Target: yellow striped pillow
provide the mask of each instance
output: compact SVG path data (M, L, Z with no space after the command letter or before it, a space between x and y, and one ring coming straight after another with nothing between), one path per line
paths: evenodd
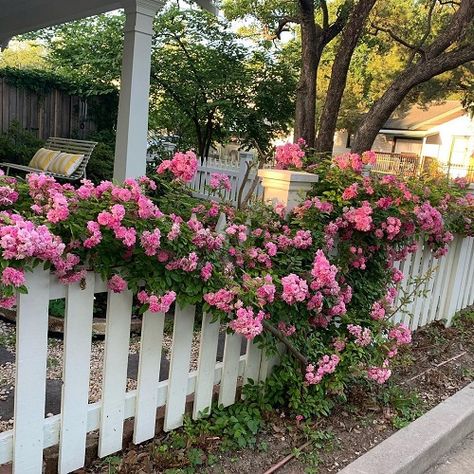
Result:
M68 176L72 175L77 169L80 165L84 158L84 154L73 154L61 152L50 162L47 171Z
M41 170L46 170L51 162L61 153L58 151L44 148L40 148L35 154L28 166L34 168Z

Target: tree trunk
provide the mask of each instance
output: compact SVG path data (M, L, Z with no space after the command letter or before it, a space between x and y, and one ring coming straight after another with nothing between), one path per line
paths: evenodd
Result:
M416 64L409 64L405 69L392 83L380 99L375 102L362 120L355 135L352 145L352 152L360 153L370 149L379 131L390 116L401 103L411 89L417 85L427 81L436 76L470 61L474 60L474 48L471 42L464 37L472 24L474 12L474 0L461 0L459 7L452 17L450 22L430 45L421 50L421 57ZM462 44L463 39L465 44L454 49L448 49L457 44Z
M323 110L321 115L318 136L315 147L318 153L331 155L333 147L334 139L339 111L343 95L346 85L349 68L352 56L361 34L365 23L376 1L377 0L360 0L352 11L342 34L341 42L332 67L330 82L327 92Z
M321 28L315 22L313 1L309 2L301 2L301 24L302 60L299 80L296 92L295 122L294 133L294 141L296 142L299 138L303 138L309 147L314 147L315 137L316 89L316 85L317 71L323 48L323 38Z
M474 48L468 43L466 46L445 52L434 58L424 61L420 61L414 65L407 68L396 78L380 99L377 100L362 120L356 132L352 145L352 152L359 153L370 149L379 131L390 116L401 103L411 89L417 85L426 81L442 73L455 68L467 62L474 60Z

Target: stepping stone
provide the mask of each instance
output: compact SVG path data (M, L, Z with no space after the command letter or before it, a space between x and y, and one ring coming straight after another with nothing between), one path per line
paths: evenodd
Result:
M0 365L10 362L14 362L15 360L15 356L14 354L3 347L0 347Z
M136 381L138 376L139 358L139 353L129 355L127 373L127 377ZM168 359L162 353L160 368L159 381L165 380L168 378L169 370L170 365Z
M58 380L46 380L46 393L45 416L50 413L54 415L60 413L61 403L62 381ZM14 390L11 390L6 399L7 400L0 400L0 415L3 421L6 421L12 418L14 413ZM3 388L7 388L11 386L9 385L1 387Z

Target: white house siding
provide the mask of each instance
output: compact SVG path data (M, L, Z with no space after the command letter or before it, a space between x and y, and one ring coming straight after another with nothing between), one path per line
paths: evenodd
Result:
M430 130L430 136L426 137L426 142L423 148L423 155L437 158L442 163L448 163L451 151L453 141L453 137L467 137L467 151L463 161L459 153L455 156L453 156L452 163L459 165L469 165L468 158L474 151L474 121L467 114L449 121ZM434 131L437 134L431 135Z
M335 133L334 141L333 154L335 156L345 153L350 151L350 148L346 147L347 143L347 139L348 133L346 130L340 130ZM387 136L382 134L378 134L376 138L372 147L372 150L385 152L392 153L393 141L393 137Z

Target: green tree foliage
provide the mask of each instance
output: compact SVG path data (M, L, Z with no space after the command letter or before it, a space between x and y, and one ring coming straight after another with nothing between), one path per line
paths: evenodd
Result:
M263 50L247 46L233 33L229 32L228 24L209 14L199 11L182 11L172 9L158 17L156 22L152 66L152 92L154 96L151 115L152 123L158 127L166 128L169 133L177 133L184 142L196 144L201 155L206 155L212 142L216 140L224 141L231 136L238 136L244 143L254 139L266 146L275 135L287 131L293 112L293 97L295 86L294 78L277 59Z
M230 31L228 23L206 12L194 9L181 11L176 8L171 8L155 18L151 72L150 105L150 128L179 138L179 146L194 146L202 156L206 155L213 141L227 141L230 137L238 137L244 144L256 140L265 148L276 135L287 133L292 121L295 84L294 77L276 55L246 42ZM48 59L53 70L66 76L86 78L102 88L115 88L119 85L123 44L123 30L124 16L120 14L105 14L42 31L36 35L48 44Z
M473 26L471 8L472 0L453 2L438 0L378 0L366 20L364 30L352 55L340 111L333 103L334 114L338 114L338 127L356 130L363 117L374 103L383 97L387 90L408 67L414 66L417 71L429 71L431 65L426 62L425 51L434 41L446 42L445 54L473 42ZM304 61L304 32L301 24L303 7L311 4L314 9L316 26L324 26L324 13L334 26L340 18L344 26L334 39L325 45L317 66L318 70L315 78L317 85L316 112L317 118L324 103L332 75L332 68L340 49L345 30L349 23L350 14L362 1L347 2L343 0L326 1L318 0L313 2L301 0L288 1L280 0L224 0L224 12L229 19L245 21L247 34L267 44L272 41L285 51L284 58L298 69ZM404 92L401 108L405 108L415 103L423 105L448 98L461 98L467 107L473 101L472 63L460 61L450 69L441 73L438 68L431 68L431 72L424 74L423 80ZM450 23L462 3L466 11L464 20L468 26L455 38L449 38ZM291 39L284 35L284 31L291 31Z

